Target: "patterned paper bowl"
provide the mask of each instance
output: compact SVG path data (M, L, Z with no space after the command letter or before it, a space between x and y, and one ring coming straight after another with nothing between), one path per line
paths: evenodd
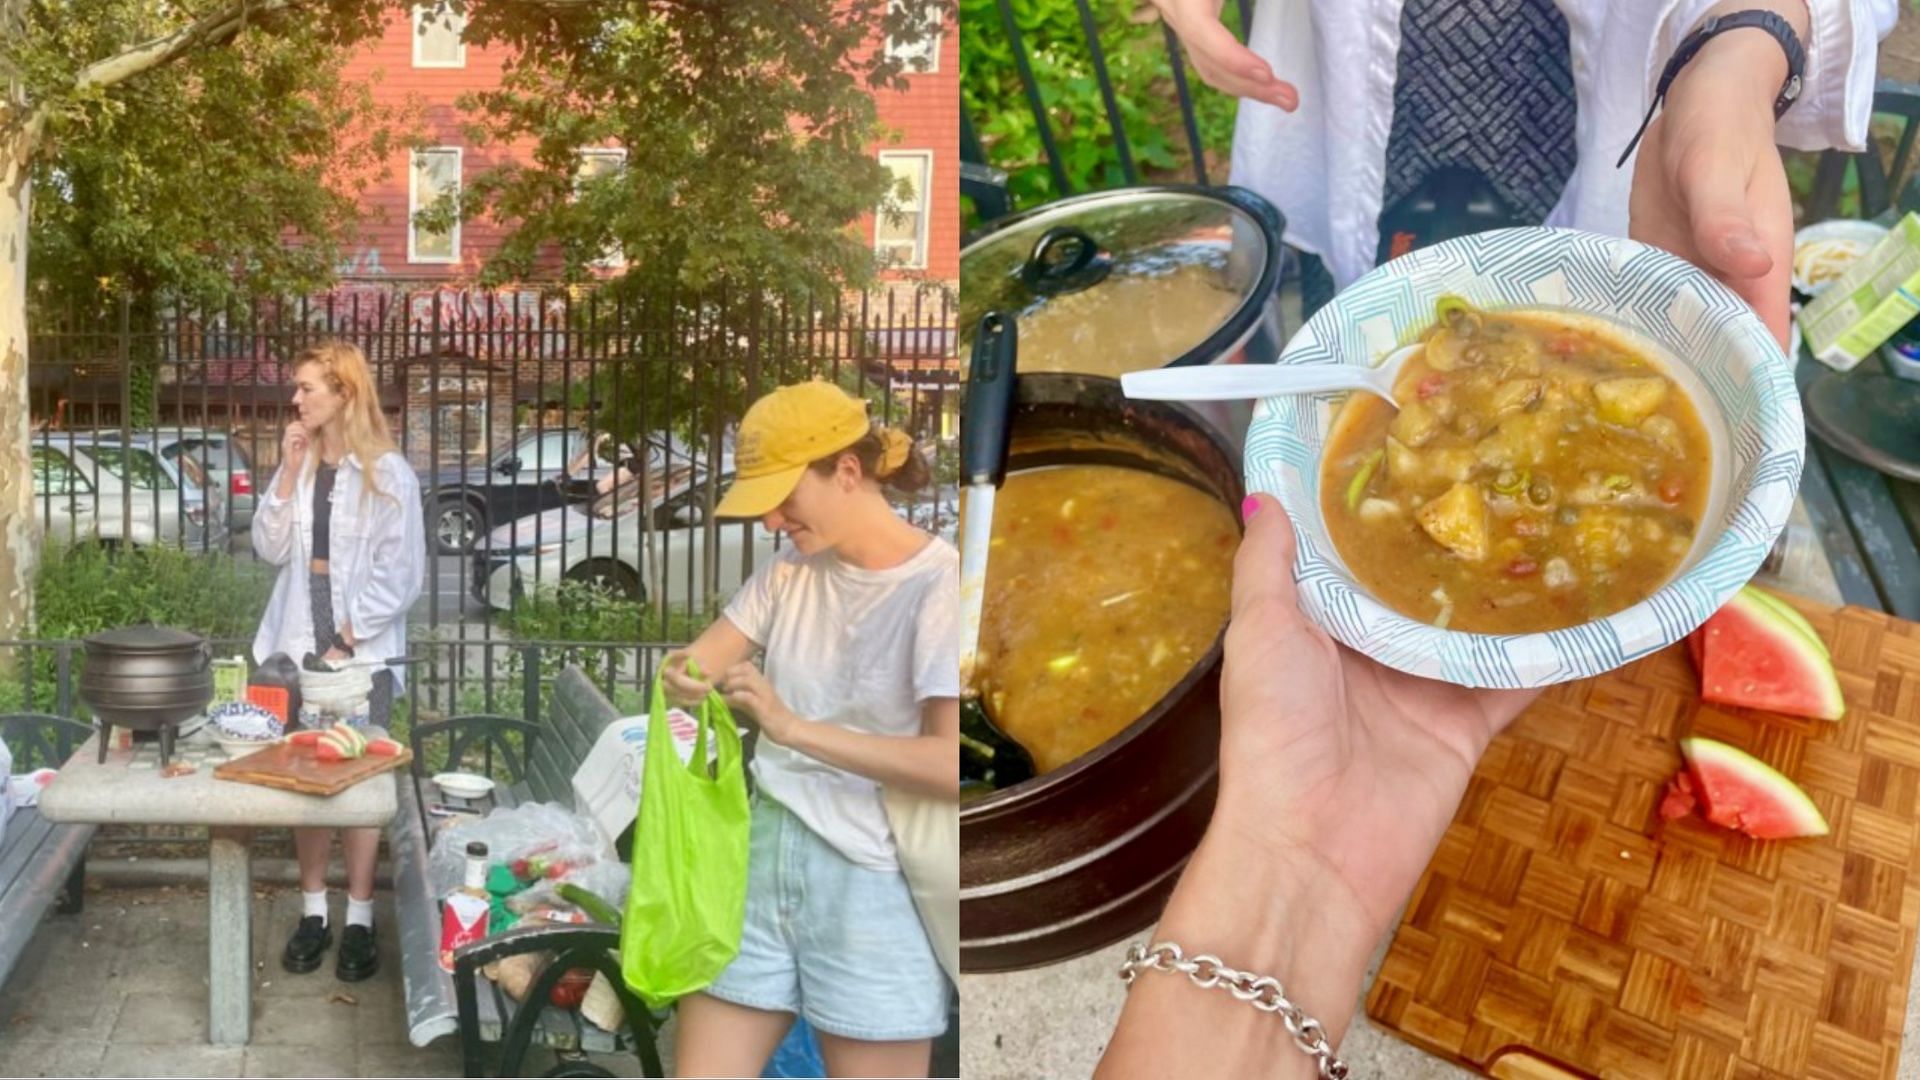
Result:
M1265 399L1256 408L1245 450L1246 490L1272 493L1291 515L1299 543L1295 571L1303 611L1338 641L1400 671L1471 687L1541 687L1603 673L1679 641L1708 618L1755 574L1791 512L1803 464L1805 430L1791 370L1776 341L1743 301L1684 260L1633 241L1562 229L1527 228L1494 231L1444 242L1381 265L1330 301L1288 343L1280 363L1373 365L1431 325L1436 299L1452 293L1477 306L1547 308L1594 319L1648 347L1691 398L1709 435L1713 457L1709 500L1693 546L1676 575L1647 600L1602 619L1555 632L1498 635L1443 630L1388 609L1353 579L1328 537L1319 499L1321 456L1336 400L1292 395Z

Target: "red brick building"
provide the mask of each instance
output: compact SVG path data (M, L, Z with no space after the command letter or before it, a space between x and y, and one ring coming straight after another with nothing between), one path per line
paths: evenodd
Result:
M452 16L436 22L428 10L389 14L385 33L349 61L344 77L372 85L376 99L396 108L423 110L420 123L430 145L419 150L400 149L366 192L360 244L346 259L342 272L351 279L430 279L457 277L474 268L500 239L499 229L481 221L466 222L449 234L430 234L412 224L412 211L430 204L442 185L457 183L528 150L523 146L474 146L463 136L458 97L498 85L504 49L463 44ZM911 46L912 67L925 67L908 75L909 89L876 94L877 111L890 136L871 149L884 164L916 184L920 201L898 217L866 216L860 226L893 267L882 279L900 286L928 279L957 287L959 218L957 205L959 82L958 37L950 24L937 41ZM585 168L613 166L622 156L617 147L590 153Z

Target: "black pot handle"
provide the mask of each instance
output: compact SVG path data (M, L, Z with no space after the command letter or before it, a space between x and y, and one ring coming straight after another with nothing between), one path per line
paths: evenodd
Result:
M1047 296L1062 295L1083 290L1103 281L1112 270L1112 260L1089 233L1074 226L1057 226L1046 231L1038 240L1021 270L1022 281L1034 292Z
M986 313L976 329L962 421L962 483L969 485L985 483L998 487L1005 478L1017 371L1017 326L1012 316L998 310Z

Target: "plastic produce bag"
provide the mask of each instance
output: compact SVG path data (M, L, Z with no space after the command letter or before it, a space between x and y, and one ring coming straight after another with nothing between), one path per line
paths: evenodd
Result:
M721 696L711 691L697 709L698 732L691 764L683 764L673 748L661 677L656 675L651 694L647 749L632 851L632 881L626 900L621 939L622 973L629 987L653 1008L708 986L738 953L744 919L750 820L739 733ZM707 740L718 740L717 766L709 773Z
M550 889L563 882L575 882L595 891L617 906L621 901L628 875L615 854L611 843L591 822L554 803L527 803L508 808L497 808L483 818L458 822L442 830L434 839L428 862L429 883L436 896L445 896L462 885L466 844L476 840L488 845L490 864L506 867L534 887Z

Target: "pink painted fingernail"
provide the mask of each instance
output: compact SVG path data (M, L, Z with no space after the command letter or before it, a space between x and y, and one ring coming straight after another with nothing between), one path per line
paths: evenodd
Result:
M1242 513L1243 523L1250 521L1261 510L1261 503L1256 495L1249 495L1244 498L1242 505Z

